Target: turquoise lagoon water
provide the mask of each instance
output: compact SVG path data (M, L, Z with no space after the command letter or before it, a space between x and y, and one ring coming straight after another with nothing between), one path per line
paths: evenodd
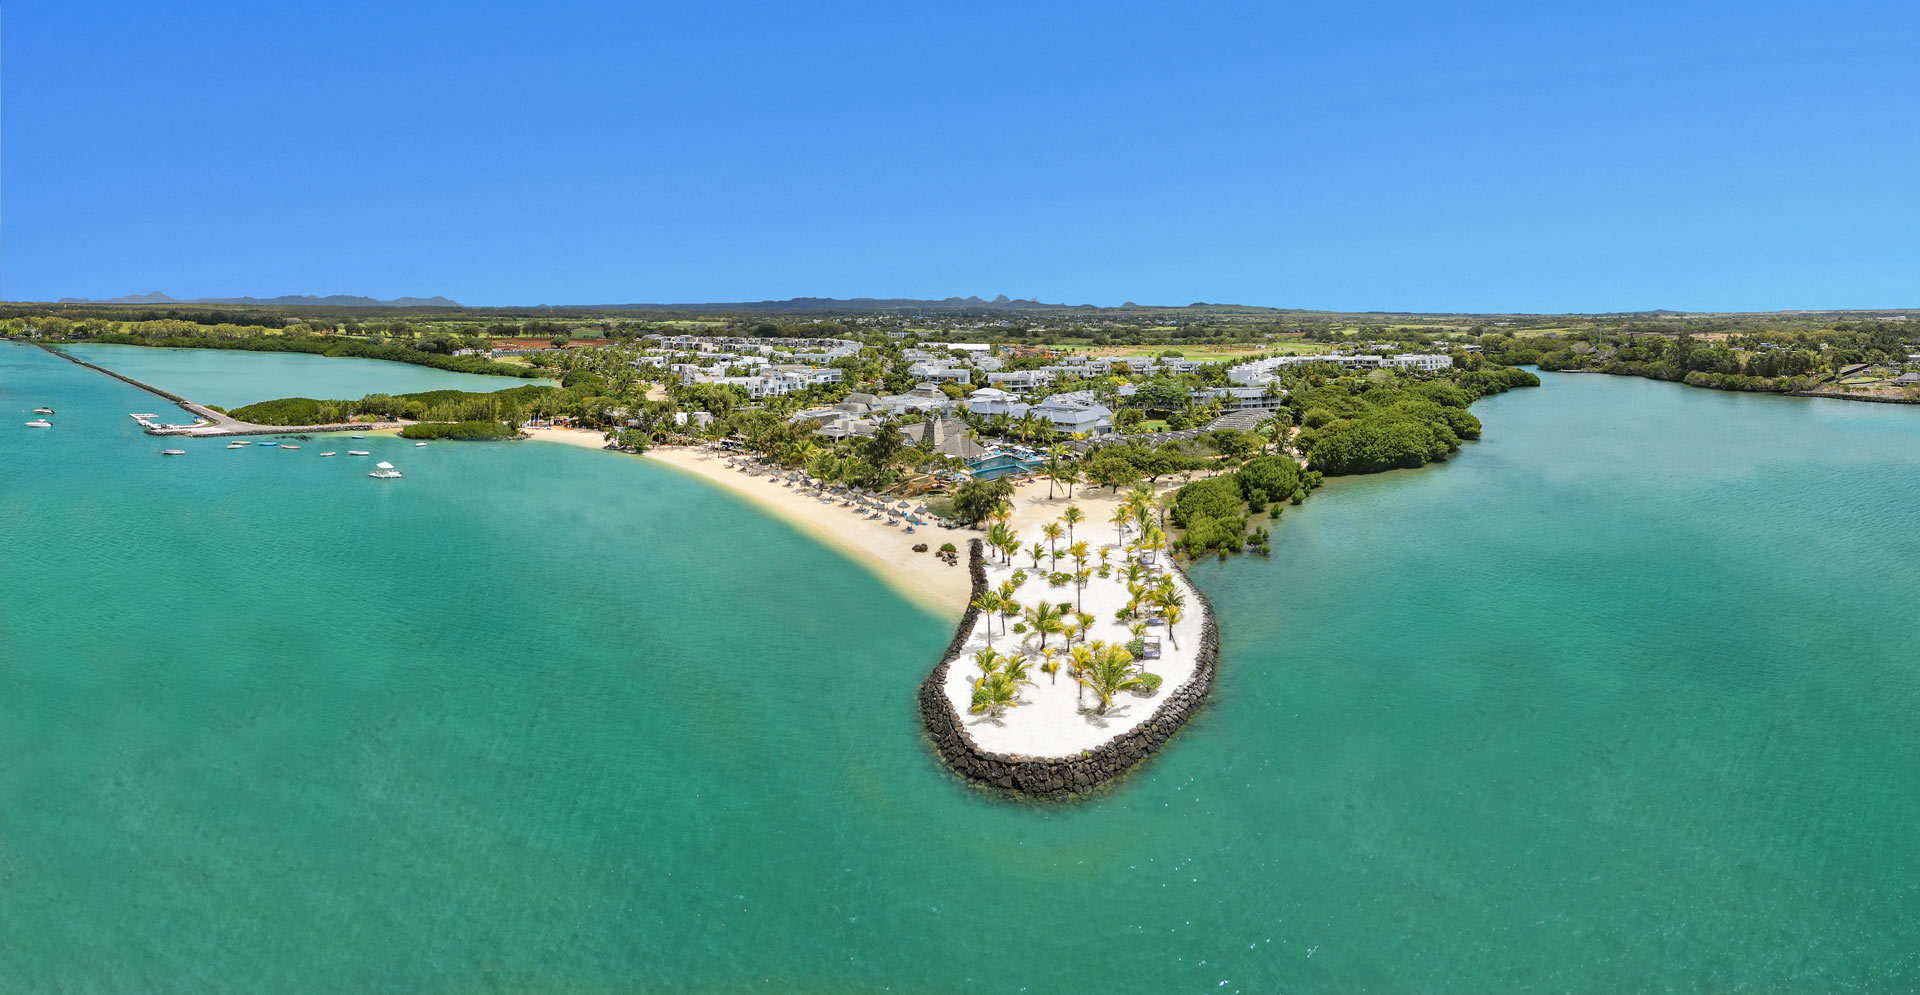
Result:
M1217 699L1161 758L1093 803L1039 808L982 795L947 777L918 738L911 694L950 632L850 564L725 494L641 460L536 443L413 446L366 440L408 476L373 482L360 460L197 442L172 459L123 416L142 394L27 347L0 344L0 414L51 403L57 428L0 433L0 992L904 991L909 992L1909 991L1920 985L1920 677L1911 629L1920 571L1912 482L1920 468L1920 410L1739 395L1570 375L1477 405L1489 436L1443 467L1337 483L1285 517L1271 558L1198 565L1226 635Z
M71 355L198 402L230 408L283 397L300 396L322 399L357 399L371 393L408 393L447 389L488 392L549 381L464 373L380 360L339 358L290 353L256 353L238 350L156 348L130 345L79 343L59 347Z

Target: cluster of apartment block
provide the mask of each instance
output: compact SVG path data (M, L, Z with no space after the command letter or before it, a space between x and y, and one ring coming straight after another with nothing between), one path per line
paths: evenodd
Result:
M919 414L935 421L957 417L962 411L984 417L1003 415L1015 420L1034 414L1063 434L1098 437L1114 433L1113 411L1088 391L1061 392L1032 403L1020 396L1045 389L1062 379L1094 379L1118 374L1151 375L1196 373L1202 363L1179 358L1070 356L1036 369L1008 370L988 343L930 343L901 351L917 386L902 395L851 394L837 404L809 409L794 416L796 422L815 422L817 433L834 439L868 435L884 420ZM660 365L687 383L731 384L740 387L751 400L761 400L843 381L843 371L829 365L835 360L859 355L861 344L853 340L792 338L770 339L679 335L648 337L658 344L634 363ZM1269 357L1231 367L1228 387L1194 389L1192 396L1199 402L1220 401L1228 411L1268 411L1282 406L1285 393L1272 387L1280 368L1298 363L1333 362L1349 368L1435 371L1451 367L1450 357L1436 354L1337 354ZM987 381L961 400L948 396L942 384L973 385L976 372ZM1118 387L1120 397L1131 396L1138 389L1131 383Z
M1243 387L1263 387L1277 379L1279 370L1287 366L1311 363L1334 363L1350 369L1381 369L1430 372L1451 368L1452 358L1443 354L1353 355L1336 354L1290 355L1268 357L1231 367L1227 372L1228 381Z
M856 341L826 338L765 338L680 336L648 336L649 340L659 344L636 360L633 365L661 365L685 383L706 383L739 386L752 401L795 393L810 387L840 383L844 378L843 370L827 365L841 358L858 356L862 345Z
M836 404L804 410L792 416L795 423L815 422L817 434L834 439L871 435L880 422L913 414L937 421L957 418L963 412L983 417L1003 415L1016 420L1030 413L1046 421L1056 432L1097 437L1113 433L1112 410L1094 398L1090 391L1062 393L1031 404L1008 392L992 387L977 388L963 399L950 398L935 382L923 382L903 395L881 395L855 391Z

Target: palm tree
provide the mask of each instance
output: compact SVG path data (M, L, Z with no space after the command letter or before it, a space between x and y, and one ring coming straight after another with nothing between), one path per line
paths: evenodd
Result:
M1007 659L990 647L976 651L973 660L976 666L981 672L983 676L993 674Z
M989 529L986 538L987 544L1002 553L1004 559L1008 554L1009 547L1017 548L1018 539L1006 522L997 520Z
M992 616L998 609L1002 599L997 592L989 590L984 592L972 601L971 606L986 618L986 637L989 650L992 645Z
M1030 630L1039 633L1042 649L1046 646L1047 635L1061 633L1064 628L1065 611L1063 606L1052 605L1043 600L1025 611L1023 618Z
M1093 691L1100 700L1099 714L1107 714L1114 695L1143 685L1134 666L1133 656L1125 647L1101 644L1095 649L1092 662L1076 677L1084 686Z
M1050 685L1057 684L1057 674L1060 668L1060 663L1056 658L1058 654L1056 650L1049 648L1042 648L1041 652L1042 656L1041 670L1050 676Z
M1041 531L1047 540L1049 550L1057 560L1056 544L1062 534L1063 530L1060 524L1056 522L1047 522Z
M1116 528L1116 547L1124 542L1124 531L1132 516L1129 506L1124 503L1116 507L1110 521Z
M1077 611L1081 604L1085 584L1090 580L1093 572L1089 567L1081 566L1076 569L1073 576L1076 583L1076 593L1075 606Z
M1087 635L1097 620L1096 616L1083 610L1076 613L1076 617L1079 624L1078 626L1083 644Z
M997 721L1007 708L1018 704L1017 697L1020 686L1003 672L994 672L974 681L972 698L969 711L974 714L986 713Z
M1070 544L1074 542L1073 535L1074 527L1080 522L1085 520L1085 513L1075 505L1070 504L1062 515L1062 519L1065 523L1068 531L1068 537Z
M1163 607L1163 613L1167 621L1167 633L1170 645L1177 649L1177 641L1174 636L1174 630L1184 613L1183 607L1178 604L1171 604Z
M1071 500L1073 487L1082 478L1077 466L1071 462L1063 462L1057 468L1050 471L1052 480L1057 480L1065 486L1067 497Z
M1262 419L1255 427L1255 431L1263 437L1262 452L1266 453L1270 445L1277 446L1283 441L1291 424L1291 417L1275 414Z
M1002 658L998 673L1009 679L1015 687L1016 693L1021 686L1036 686L1030 678L1027 656L1017 654L1012 654Z
M1084 642L1080 645L1071 647L1069 651L1069 673L1077 682L1076 698L1077 702L1082 700L1085 684L1080 679L1081 675L1092 666L1095 659L1095 651Z
M1045 549L1040 542L1035 541L1028 551L1031 555L1033 559L1035 569L1037 570L1040 564L1041 557L1045 554Z
M1008 597L1002 599L998 612L1002 620L1002 631L1005 635L1007 625L1010 620L1021 613L1022 609L1020 603Z
M1149 526L1143 536L1142 547L1149 550L1159 550L1164 549L1166 542L1164 532L1157 526Z

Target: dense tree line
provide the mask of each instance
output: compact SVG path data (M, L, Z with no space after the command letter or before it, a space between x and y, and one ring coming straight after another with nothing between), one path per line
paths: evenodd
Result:
M443 390L396 395L372 394L357 400L325 400L301 397L273 399L234 409L228 413L239 420L264 425L305 425L341 423L361 418L453 422L480 421L504 422L516 426L531 416L547 417L564 412L570 403L580 398L561 388L531 385L490 393Z
M1481 422L1466 409L1473 400L1517 386L1538 386L1538 377L1523 370L1497 368L1464 371L1451 380L1381 381L1364 378L1349 378L1293 390L1286 399L1302 427L1294 442L1316 470L1331 476L1416 467L1448 457L1464 440L1480 437Z
M515 428L499 421L483 421L436 422L423 422L403 427L399 433L401 437L411 439L442 439L462 441L488 441L514 438L518 434Z

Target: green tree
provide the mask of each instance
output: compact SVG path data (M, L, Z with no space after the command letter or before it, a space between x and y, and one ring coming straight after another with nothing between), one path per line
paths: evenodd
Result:
M1142 686L1133 656L1125 647L1096 643L1089 663L1075 678L1096 695L1100 702L1099 713L1103 715L1109 711L1115 694Z
M1085 520L1085 513L1076 505L1070 504L1062 514L1062 520L1067 526L1070 545L1073 540L1073 529L1080 522Z
M968 481L957 486L952 497L954 517L963 525L973 526L989 518L1000 505L1013 496L1013 485L1008 479L1001 478L988 481Z
M1000 595L994 591L989 590L983 592L971 602L971 606L977 610L979 614L985 621L984 626L988 647L991 650L993 633L992 618L993 614L998 611L1002 600Z
M1045 648L1048 635L1062 633L1066 616L1066 606L1051 604L1043 600L1025 611L1023 618L1030 630L1039 634L1041 647Z

